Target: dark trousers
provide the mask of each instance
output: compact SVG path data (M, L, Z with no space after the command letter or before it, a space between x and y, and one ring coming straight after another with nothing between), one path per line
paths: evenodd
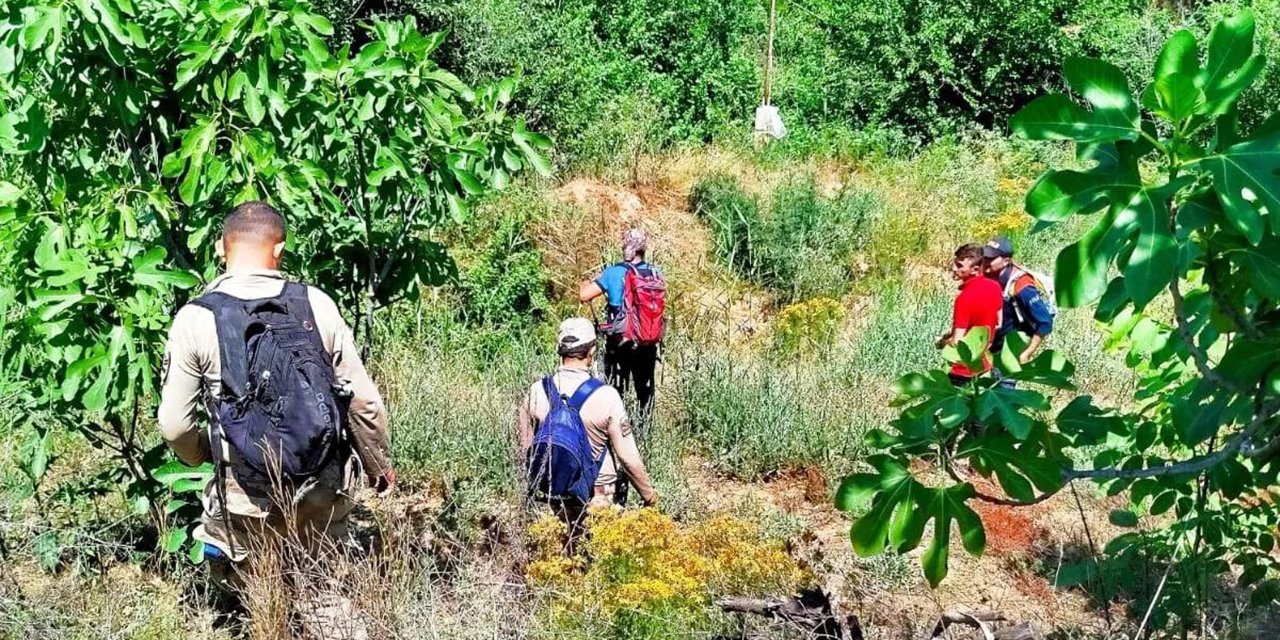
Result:
M648 345L642 346L631 343L622 344L620 335L611 335L606 338L604 361L604 372L608 382L613 385L624 398L630 386L634 385L636 396L636 424L644 424L652 414L654 401L656 364L658 356L658 345Z
M655 375L658 352L657 345L637 345L633 343L622 343L621 336L608 335L605 342L604 372L608 381L625 398L628 388L634 384L636 395L636 414L633 418L632 425L638 439L647 427L653 413L655 389ZM631 484L625 471L619 463L617 470L618 477L614 495L614 503L625 506Z

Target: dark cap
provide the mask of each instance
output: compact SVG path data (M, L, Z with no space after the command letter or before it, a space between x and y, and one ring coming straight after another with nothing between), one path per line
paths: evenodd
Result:
M1007 257L1012 257L1013 253L1013 249L1010 241L1005 237L996 237L986 243L983 249L984 258Z

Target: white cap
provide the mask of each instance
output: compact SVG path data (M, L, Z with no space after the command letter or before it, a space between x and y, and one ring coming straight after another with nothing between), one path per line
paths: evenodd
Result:
M563 350L576 348L585 344L594 343L596 339L596 332L591 322L585 318L579 317L572 317L562 321L559 328L558 339L558 348Z

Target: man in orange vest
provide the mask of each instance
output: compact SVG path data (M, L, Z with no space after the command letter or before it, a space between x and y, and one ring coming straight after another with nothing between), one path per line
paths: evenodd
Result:
M1012 261L1013 249L1010 241L1004 237L998 237L989 241L982 249L986 264L986 275L997 282L1003 292L1004 310L1002 323L991 346L991 352L998 356L1009 333L1016 330L1029 336L1029 344L1018 356L1019 363L1026 364L1032 359L1046 336L1053 330L1054 312L1046 293L1034 274L1018 266Z

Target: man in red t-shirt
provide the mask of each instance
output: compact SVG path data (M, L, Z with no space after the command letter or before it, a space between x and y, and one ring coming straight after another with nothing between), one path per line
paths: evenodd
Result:
M988 332L988 348L1001 322L1001 316L1004 306L1002 289L996 281L984 276L982 245L966 244L957 249L951 269L953 278L960 283L959 292L954 305L952 329L940 337L935 346L940 348L958 343L971 329L985 327ZM990 370L991 360L989 355L984 355L982 371L975 372L959 363L953 364L949 377L958 385L968 384L974 377Z

